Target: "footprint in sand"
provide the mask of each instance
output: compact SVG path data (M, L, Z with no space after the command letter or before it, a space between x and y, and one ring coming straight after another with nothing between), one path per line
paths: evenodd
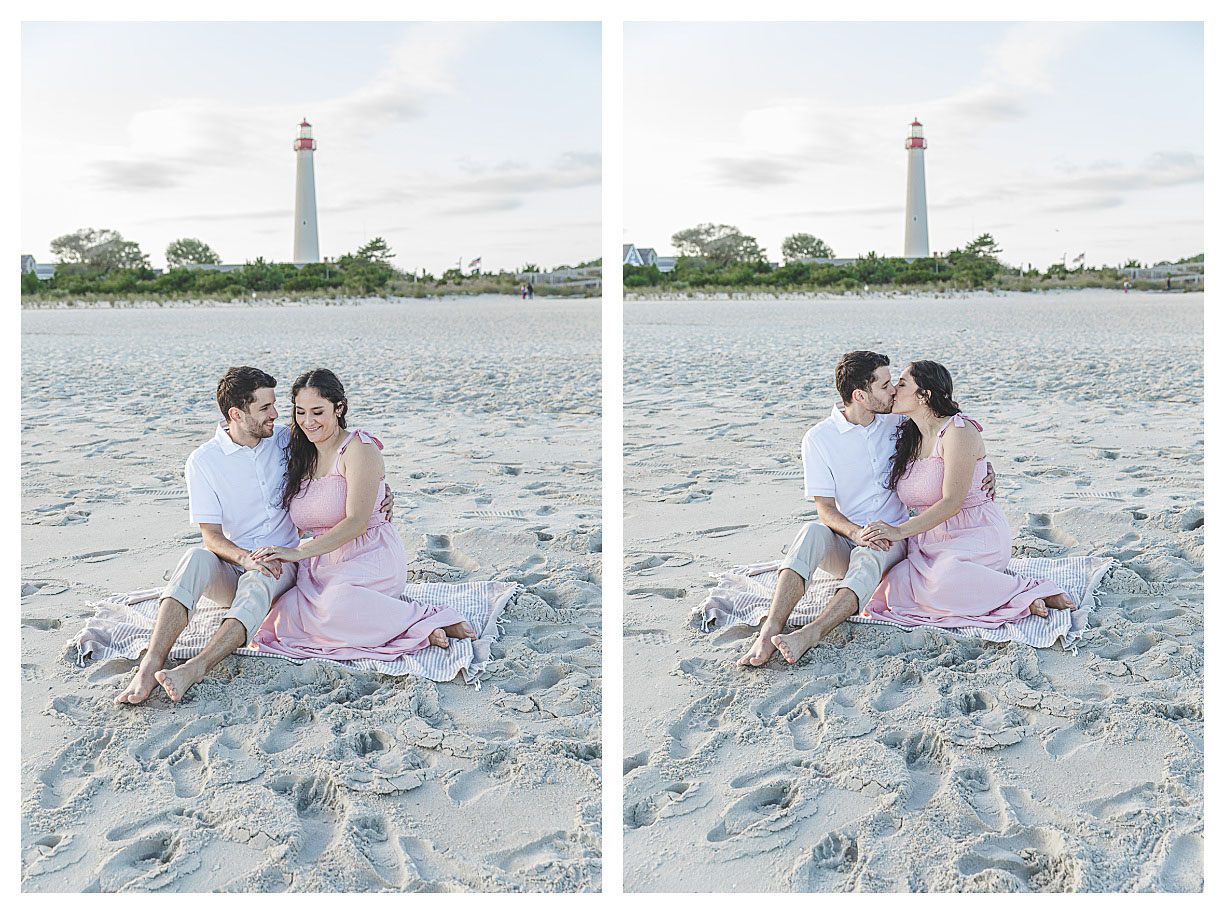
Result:
M951 782L956 792L970 807L983 825L991 831L1001 831L1008 823L1008 813L1009 807L1002 794L998 783L987 768L983 766L972 766L954 771Z
M1058 527L1053 526L1049 515L1032 513L1027 515L1026 524L1021 528L1023 532L1055 545L1067 548L1073 548L1079 546L1079 541Z
M943 738L938 734L924 731L910 733L898 732L887 734L881 739L882 744L900 750L909 776L909 790L906 795L906 809L912 811L923 809L937 792L949 771L950 763Z
M559 830L548 834L515 848L494 854L489 860L500 869L507 872L518 872L532 869L538 866L549 865L560 859L569 859L574 855L570 849L572 842L576 843L581 839Z
M345 825L349 843L369 864L375 875L383 886L400 889L406 887L407 878L395 831L385 817L376 810L363 811L352 813Z
M626 555L626 571L630 573L643 574L660 567L682 567L693 563L693 556L667 552L646 554L640 553Z
M798 891L810 892L827 891L831 889L837 876L852 872L859 859L859 850L856 838L837 831L829 833L809 852L801 856L793 871L793 888Z
M563 679L571 670L565 665L550 665L543 668L539 674L533 679L519 678L510 679L497 685L502 691L520 695L529 695L530 693L551 688Z
M626 594L630 596L659 596L669 599L677 599L685 597L688 592L686 588L670 587L640 587L627 590Z
M479 563L455 547L450 536L443 534L427 534L425 550L428 556L436 561L448 566L465 571L473 571L479 568Z
M901 673L895 676L885 685L880 694L871 701L871 705L875 710L883 712L890 711L901 706L912 698L915 691L922 683L923 678L920 672L912 666L907 666Z
M98 728L76 739L57 755L46 769L39 773L39 780L44 784L40 803L46 810L64 806L85 788L97 769L99 756L111 743L114 737L114 731L104 728Z
M188 871L180 837L173 831L161 829L131 841L109 857L97 872L93 891L112 892L165 888Z
M31 617L22 617L20 621L22 626L42 631L54 631L60 629L62 625L62 619L54 617L49 618Z
M780 779L757 787L734 802L724 810L718 823L706 834L706 841L713 843L720 843L752 831L771 831L790 823L779 821L784 818L800 799L800 787L792 781Z
M290 712L274 725L270 733L259 741L259 748L269 755L280 753L297 743L315 720L315 715L311 710L299 707Z
M273 792L283 796L293 804L300 830L295 860L298 864L308 865L317 861L332 843L336 836L337 825L347 810L347 805L342 799L336 784L328 776L312 776L302 778L291 776L282 776L270 782L268 786Z
M623 775L627 775L631 772L645 765L646 764L650 754L649 750L645 750L632 756L625 757L623 761Z
M69 589L69 585L65 582L59 581L35 580L21 581L21 597L36 596L48 596L63 593Z
M1076 891L1081 888L1080 861L1069 851L1065 837L1055 829L1041 828L1033 829L1016 826L1004 834L987 838L959 858L956 865L961 874L970 878L970 884L974 889L1065 892Z
M624 823L627 828L632 829L650 826L660 819L681 815L700 807L684 805L686 800L696 794L697 786L684 781L677 781L664 788L663 792L655 796L626 805L624 816Z
M724 689L703 696L690 706L680 719L669 728L670 740L669 751L673 758L687 758L719 736L720 729L727 718L729 710L738 697L734 692Z

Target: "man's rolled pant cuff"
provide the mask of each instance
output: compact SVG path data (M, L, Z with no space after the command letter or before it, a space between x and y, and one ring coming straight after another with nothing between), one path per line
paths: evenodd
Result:
M811 574L815 573L816 569L810 567L798 556L793 556L789 554L784 561L779 567L779 572L785 569L793 571L803 579L806 585L808 582Z
M195 595L187 588L180 586L176 587L168 587L162 592L158 599L160 611L161 601L167 599L173 599L185 608L189 618L194 607L195 599Z
M236 609L232 606L226 613L223 619L234 619L243 625L245 634L244 646L249 643L269 613L269 609L259 610L248 607Z

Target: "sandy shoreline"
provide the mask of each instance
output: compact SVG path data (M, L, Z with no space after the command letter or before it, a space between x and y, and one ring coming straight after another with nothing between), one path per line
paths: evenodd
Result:
M137 890L490 890L594 891L600 886L600 625L599 302L488 298L359 303L349 308L259 306L240 313L205 308L22 312L22 887L24 891ZM229 658L178 707L161 697L137 709L114 709L110 702L134 666L117 660L77 669L67 662L66 642L87 615L86 601L160 582L185 546L199 539L188 524L181 468L186 455L213 432L215 379L227 365L247 363L276 375L283 416L294 375L317 364L333 368L349 388L354 423L381 437L412 573L429 577L516 580L529 589L506 614L482 688L349 672L327 664Z
M1022 294L953 301L875 298L818 302L688 302L626 305L625 848L627 891L946 890L1199 890L1203 879L1203 296L1158 297L1094 291L1048 298ZM934 358L951 368L961 409L983 422L1018 554L1090 554L1118 558L1080 653L962 642L928 633L846 626L795 668L735 669L753 631L743 626L703 634L689 618L716 574L729 566L777 557L813 507L802 498L799 438L833 406L832 367L841 351L870 347L891 354L897 372L912 358Z

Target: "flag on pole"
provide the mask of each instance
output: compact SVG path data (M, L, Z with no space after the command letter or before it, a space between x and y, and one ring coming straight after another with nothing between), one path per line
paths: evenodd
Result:
M1073 259L1073 264L1083 264L1085 256L1085 252L1083 252Z
M468 269L479 268L481 261L481 257L478 257L469 262Z

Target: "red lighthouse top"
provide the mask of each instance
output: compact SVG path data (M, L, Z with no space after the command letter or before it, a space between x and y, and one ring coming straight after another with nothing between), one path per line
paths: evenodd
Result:
M294 151L309 150L313 150L316 148L314 139L313 139L311 126L305 118L299 125L299 134L294 143Z
M928 146L923 134L922 126L917 117L910 126L910 134L906 141L905 148L910 149L924 149Z

